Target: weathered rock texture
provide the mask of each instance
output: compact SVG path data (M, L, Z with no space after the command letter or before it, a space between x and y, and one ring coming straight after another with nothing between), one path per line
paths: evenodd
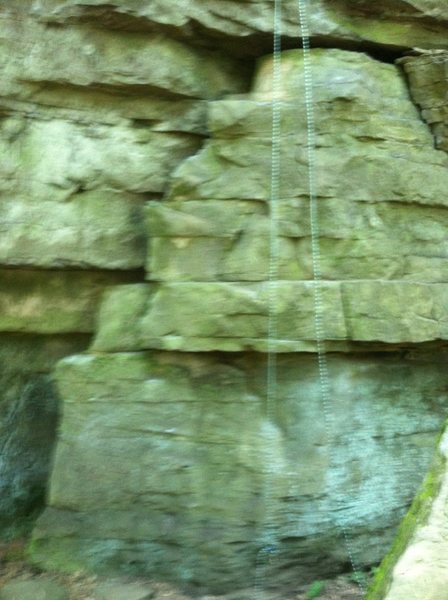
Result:
M30 520L42 508L50 466L59 410L57 397L51 375L51 371L56 361L67 355L84 349L88 343L89 337L84 335L54 336L10 334L2 333L0 337L0 387L1 391L0 414L0 529L3 535L14 535L26 531L30 525Z
M448 53L444 51L427 51L417 57L413 56L407 57L400 60L409 79L410 91L415 102L421 109L421 113L424 119L431 127L435 140L436 147L448 152L448 102L446 84L448 73Z
M53 567L75 570L85 566L102 571L117 569L154 572L163 577L220 590L249 585L266 525L274 523L279 542L278 552L272 566L271 585L291 584L332 570L347 558L335 524L347 526L353 537L353 549L362 564L375 563L428 464L428 451L437 432L446 399L444 357L437 363L418 358L376 355L336 356L331 360L332 395L337 401L334 407L335 435L330 444L323 419L316 359L306 354L287 354L278 359L278 401L275 423L265 418L265 358L258 354L231 355L227 358L185 353L119 353L108 355L75 356L59 363L57 375L64 404L64 415L49 498L50 507L40 520L34 536L34 559Z
M303 55L298 50L283 51L278 86L272 87L273 3L224 1L12 0L0 10L0 152L0 334L4 337L5 391L1 401L4 487L0 509L0 524L11 525L11 515L29 514L42 499L58 411L50 372L61 357L56 373L63 411L46 509L35 530L31 553L36 563L61 569L136 572L221 592L253 584L258 564L263 563L263 585L278 587L343 569L349 561L344 536L358 566L379 562L430 461L434 438L446 416L448 176L445 135L446 99L445 51L448 47L448 12L443 2L318 0L308 7L312 40L313 108L316 123L315 174L321 254L322 325L329 362L329 404L323 404L316 353L316 305L310 234L307 137ZM301 33L296 0L282 3L280 19L283 49L298 47ZM271 195L273 97L280 105L280 174L278 202L273 210ZM266 350L278 351L274 400L266 388ZM16 450L28 435L31 422L45 423L22 454ZM271 230L272 217L277 215L278 253L273 263ZM268 340L274 317L278 339Z
M448 328L446 256L448 156L432 148L433 140L427 127L422 123L397 67L380 63L362 54L337 50L315 50L312 54L315 89L317 194L319 198L324 332L329 340L402 343L447 340ZM208 123L213 137L198 154L183 163L174 175L165 202L149 202L146 213L150 239L147 272L154 284L114 290L103 307L95 349L103 351L152 349L213 350L266 349L271 285L268 281L270 263L269 210L271 145L270 106L271 61L264 61L260 66L251 96L214 102ZM275 309L278 321L279 349L287 351L309 348L315 336L313 315L315 308L307 190L306 119L302 98L303 64L300 52L291 51L283 56L281 91L282 104L280 198L278 202L279 239Z
M448 493L447 467L448 449L448 434L445 428L438 445L432 466L421 489L417 495L397 534L397 538L389 555L385 558L370 592L367 596L369 600L437 600L446 597L448 582L447 566L448 546L448 524L447 515Z
M2 76L0 101L0 335L2 339L0 446L3 450L1 466L0 533L5 535L21 527L18 518L36 510L43 499L49 471L58 410L51 372L55 362L66 355L84 351L95 328L95 320L101 296L108 287L142 280L146 253L146 233L142 218L145 201L162 196L172 170L184 159L197 151L206 132L204 99L247 89L247 66L216 52L193 48L160 34L114 33L80 25L68 28L50 27L37 20L37 2L10 2L0 8L0 65Z

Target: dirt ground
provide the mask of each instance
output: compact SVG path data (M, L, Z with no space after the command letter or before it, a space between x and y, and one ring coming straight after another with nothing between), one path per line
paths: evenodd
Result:
M17 578L30 579L37 581L42 577L50 577L65 587L69 593L70 600L94 600L94 590L100 578L80 573L72 575L63 575L56 573L42 572L28 564L24 558L25 542L21 540L6 544L0 544L0 590L7 583ZM322 600L362 600L364 594L360 586L353 581L353 575L342 575L334 579L319 581L300 587L292 594L283 594L265 593L266 600L311 600L315 598ZM144 582L153 592L153 600L193 600L184 594L171 585L140 579L134 581ZM201 596L200 600L254 600L259 595L252 590L245 590L221 596Z

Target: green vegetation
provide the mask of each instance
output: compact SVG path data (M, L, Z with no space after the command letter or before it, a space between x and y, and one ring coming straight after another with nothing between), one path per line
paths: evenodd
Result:
M326 586L325 582L321 581L316 581L312 583L310 587L307 591L305 596L307 600L311 600L320 596L324 591Z

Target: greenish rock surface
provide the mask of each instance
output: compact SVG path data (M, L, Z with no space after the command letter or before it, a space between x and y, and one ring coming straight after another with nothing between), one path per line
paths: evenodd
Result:
M128 281L135 281L138 276L130 272L50 271L2 269L0 273L0 331L48 334L79 333L90 333L94 331L98 309L104 291L109 287Z
M89 0L81 3L71 0L62 3L55 0L43 0L37 10L43 19L59 23L69 23L74 20L98 23L103 27L118 28L130 28L143 31L162 30L166 29L183 38L197 40L193 23L200 23L202 36L199 41L221 46L234 53L245 55L262 51L269 52L272 48L271 34L274 26L274 16L273 3L265 0L242 2L231 0L211 0L205 4L198 0L159 0L149 2L145 0ZM390 47L406 47L419 46L432 48L447 46L446 33L448 13L444 0L383 0L373 3L367 0L314 0L309 3L309 24L312 35L318 39L327 39L335 45L343 43L373 43ZM281 29L286 43L297 39L301 32L297 1L287 0L282 3ZM249 38L251 47L247 48Z
M314 69L314 114L316 125L315 185L318 202L322 278L331 280L368 279L438 282L447 281L445 240L447 221L448 156L433 148L433 139L410 99L402 74L397 67L375 61L363 54L336 50L313 50L310 63ZM271 265L271 223L268 203L271 191L272 128L272 61L268 59L260 63L252 93L245 97L212 102L208 123L213 137L199 153L187 160L176 170L165 202L149 202L146 209L147 227L150 236L147 265L148 278L159 281L262 281L268 279ZM310 210L308 196L308 166L305 143L307 132L306 107L303 100L303 64L301 53L292 51L282 54L279 109L280 123L279 151L280 163L279 197L272 213L277 222L278 239L275 269L279 279L305 280L313 278L310 235Z
M155 349L194 351L268 349L267 334L275 317L278 340L270 345L280 351L309 350L315 336L316 288L314 283L306 150L306 107L303 101L303 62L300 52L283 53L278 87L280 119L279 150L281 162L278 201L270 208L272 147L272 60L261 60L250 96L213 102L208 123L213 137L198 154L186 160L174 174L165 202L148 202L145 220L149 237L147 272L154 285L112 290L102 307L94 350L107 351ZM318 207L321 283L317 292L322 296L320 310L325 338L330 341L414 343L447 339L446 262L448 156L433 148L433 137L412 103L400 70L355 52L317 49L312 51L316 132L316 188ZM274 257L271 236L273 218L279 235ZM267 282L275 268L275 283Z
M367 596L367 600L437 600L445 597L448 584L447 566L448 526L446 510L448 499L448 479L447 472L448 434L446 427L440 438L431 468L409 511L402 522L391 550L384 560L378 571L374 582Z
M316 0L308 3L313 49L310 56L316 136L315 175L322 281L316 292L311 253L307 134L303 57L297 50L282 53L278 85L272 86L273 1L197 0L10 0L0 8L0 338L0 532L8 534L42 507L58 414L62 414L47 507L36 528L30 553L38 565L65 570L141 573L213 593L251 588L262 561L266 584L279 589L344 569L347 563L346 532L355 562L364 567L380 560L429 463L434 438L446 416L448 169L445 140L446 52L448 15L444 0ZM279 22L283 50L301 45L297 1L285 0ZM271 204L273 99L278 100L280 177L277 204ZM316 322L329 352L329 394L323 406L316 353ZM266 390L267 365L278 365L274 389ZM72 353L57 366L61 412L52 379L53 363ZM272 259L272 215L278 243Z
M0 196L2 201L0 211L0 265L30 265L42 268L60 268L135 269L143 266L146 248L146 236L142 225L144 193L162 193L169 173L182 160L196 151L198 144L197 136L149 131L130 122L119 124L72 121L70 117L49 119L48 111L39 118L11 117L0 118L0 147L7 157L0 168Z
M409 80L410 91L415 102L421 109L422 118L431 126L435 139L436 147L448 152L448 75L448 53L443 51L424 52L420 51L418 56L408 56L398 61L403 67Z
M429 462L435 434L442 422L446 399L445 356L441 354L438 361L420 356L398 358L382 354L334 356L330 359L331 396L335 398L329 432L323 420L316 360L312 355L292 354L279 357L276 412L272 420L266 419L266 363L263 355L246 353L226 357L181 353L121 353L113 355L79 355L62 360L56 369L59 389L64 401L64 413L49 494L49 507L38 522L31 551L34 561L43 566L69 570L84 568L107 572L137 572L221 591L249 586L253 576L257 554L265 543L265 527L273 527L278 551L268 573L275 587L337 570L339 564L346 561L337 530L340 525L350 529L352 546L361 565L377 562Z
M119 580L111 580L102 582L97 585L93 594L93 600L150 600L155 596L155 592L151 588L149 584L124 582Z
M61 586L50 579L41 578L32 580L14 580L6 584L0 591L0 600L68 600L69 596L67 591Z
M308 351L315 338L315 285L313 281L296 282L278 281L274 286L267 283L167 283L159 286L147 285L114 287L105 297L99 313L98 330L92 350L105 352L151 349L206 351L236 351L249 350L266 351L269 346L279 352ZM346 341L400 343L428 342L448 339L448 308L446 304L448 284L431 284L391 281L348 281L344 282L325 282L320 285L322 326L328 341ZM274 339L268 339L270 307L274 300L276 335Z
M30 2L25 1L20 8L2 11L6 17L2 22L2 45L10 42L12 53L2 59L7 68L6 73L11 81L37 82L88 87L93 86L108 90L130 94L148 94L189 98L213 98L225 93L239 92L246 87L247 68L225 54L192 47L162 34L124 30L118 36L113 32L89 26L49 27L32 17L34 10L30 16ZM70 50L76 46L78 52L74 61ZM33 53L26 52L30 44L33 44Z
M88 336L32 336L0 333L0 538L7 538L29 532L33 519L43 507L56 434L59 411L59 404L51 373L55 363L65 356L83 350L88 344Z

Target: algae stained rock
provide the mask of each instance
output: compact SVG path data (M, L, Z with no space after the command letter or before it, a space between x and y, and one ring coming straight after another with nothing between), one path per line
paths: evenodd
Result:
M276 587L342 568L348 559L338 532L341 525L349 530L358 563L366 566L380 559L428 464L436 431L446 416L446 379L442 341L448 338L447 278L446 263L448 156L433 147L433 135L410 98L401 69L358 52L314 48L311 53L315 88L317 195L321 225L323 326L329 350L357 352L330 356L333 420L330 436L322 418L314 323L316 309L310 245L305 112L302 56L296 51L283 53L281 64L281 176L278 208L279 256L274 305L279 339L267 343L273 287L269 283L270 172L272 157L272 59L261 60L251 93L212 102L209 111L210 140L175 170L162 202L150 199L145 208L149 244L146 265L148 282L119 286L107 292L99 314L98 331L89 353L62 361L56 370L65 408L47 508L35 530L32 552L36 563L57 569L138 572L218 592L252 585L258 554L264 548L267 528L275 527L278 552L268 570ZM272 419L266 417L266 350L278 351L278 399Z
M431 127L435 138L436 147L448 152L448 103L447 99L448 85L448 53L443 51L424 52L420 51L420 56L407 56L399 61L403 66L409 80L410 90L415 103L421 108L422 116Z
M328 341L413 343L447 339L448 306L446 302L448 211L448 156L433 147L433 137L411 100L399 67L381 63L361 53L316 48L311 52L316 120L316 192L318 200L324 329ZM140 292L134 310L118 291L105 304L95 345L96 350L134 350L155 348L193 350L265 350L272 289L267 282L272 265L270 234L270 207L272 135L272 59L261 60L250 95L213 102L208 123L213 136L200 152L183 162L173 175L171 186L163 202L149 202L146 208L148 244L147 278L155 284L148 288L146 308L142 307ZM305 108L303 100L303 62L300 52L290 50L282 55L279 89L280 99L280 152L281 164L277 221L279 235L276 258L276 313L279 323L279 350L293 351L309 349L314 333L313 263L310 236ZM111 326L121 335L110 335ZM130 312L135 326L128 326Z
M272 33L274 25L273 4L265 0L242 2L234 0L210 0L205 4L199 0L159 0L150 2L130 0L90 0L80 3L74 0L65 1L62 6L58 0L42 0L38 9L41 18L55 23L66 23L74 19L99 23L106 28L133 28L141 31L162 30L167 29L180 37L195 40L193 23L201 24L201 42L221 46L233 53L245 55L266 53L272 50ZM446 33L448 14L444 0L382 0L374 3L367 0L314 0L308 5L311 34L320 40L325 39L336 45L349 42L370 42L387 47L411 47L416 46L434 48L447 46ZM301 33L297 1L286 0L282 5L281 32L290 45Z
M332 394L340 400L334 408L334 429L330 441L322 419L315 357L294 353L279 357L279 398L274 422L265 417L265 358L260 354L231 355L224 361L222 357L184 353L120 353L73 356L59 363L57 376L64 403L64 414L51 483L49 504L34 533L33 559L43 566L67 570L86 568L107 572L118 570L144 573L221 592L251 585L258 551L262 549L266 524L275 526L278 552L271 574L275 587L330 572L346 561L336 527L342 524L351 530L353 546L361 565L375 562L390 539L397 518L404 510L430 459L434 435L442 423L446 397L444 356L436 364L420 356L400 360L383 354L336 356L330 361Z
M446 510L448 499L448 472L447 468L448 446L448 432L446 426L438 444L431 468L408 513L399 528L396 539L390 552L383 561L370 591L367 595L367 600L437 600L445 597L448 586L447 561L448 551L448 526Z

